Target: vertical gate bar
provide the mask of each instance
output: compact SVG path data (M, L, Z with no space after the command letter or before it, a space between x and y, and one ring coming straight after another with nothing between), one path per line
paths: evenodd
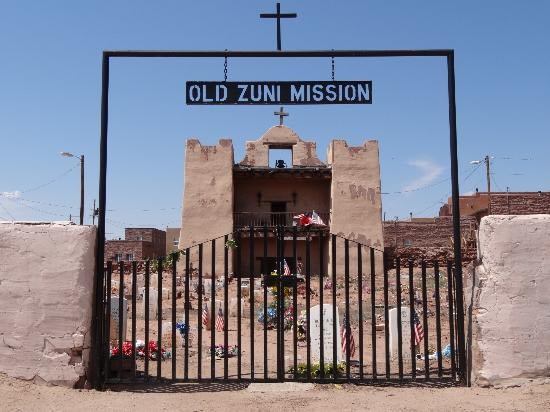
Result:
M464 313L462 267L462 257L459 200L459 177L457 147L456 112L455 85L454 50L448 50L447 57L449 116L450 149L451 159L452 197L453 235L453 246L455 265L456 298L457 334L457 346L460 380L466 384L466 356L464 326Z
M459 327L458 317L457 310L458 312L457 300L456 275L456 265L452 271L453 276L452 277L452 281L453 301L454 309L453 314L455 329L455 359L455 363L457 366L457 372L460 380L462 380L463 371L461 370L461 366L459 356L460 358L459 339L458 329Z
M297 252L297 226L293 226L292 243L292 250L294 262L294 284L292 289L293 291L293 366L294 374L293 379L296 380L297 376L297 359L298 355L297 340L297 280L298 271Z
M102 281L104 280L105 236L106 187L107 154L109 87L109 55L104 51L102 57L102 78L101 111L100 153L99 182L99 216L97 230L95 256L95 274L93 280L94 281L91 326L91 338L93 342L90 353L90 380L92 385L95 389L99 389L103 387L104 382L101 375L101 364L104 354L101 353L102 343L102 337L100 332L101 320L104 315L103 308L103 304L100 300L102 289ZM109 283L108 288L110 297L111 286Z
M241 278L242 268L241 261L242 257L241 254L242 250L241 237L241 233L239 230L237 233L238 244L237 251L236 275L237 273L237 349L238 347L237 354L238 361L237 368L237 376L240 381L241 378L241 369L242 355L241 332Z
M228 294L229 272L229 268L228 235L225 235L224 238L224 310L224 328L223 332L224 338L224 347L227 348L228 346ZM228 380L228 358L226 355L224 358L224 380Z
M332 234L331 237L332 263L332 310L333 320L332 324L333 348L333 358L332 356L333 364L333 380L337 380L337 335L337 313L336 298L337 276L336 272L337 268L336 261L336 235ZM307 321L309 324L309 319Z
M214 380L216 376L215 373L215 331L216 309L215 305L216 299L216 257L216 241L214 238L211 242L211 288L210 292L211 300L211 317L210 321L211 331L210 347L211 369L211 379Z
M453 380L456 380L456 365L455 361L454 324L453 303L452 280L452 262L448 260L447 267L447 286L448 292L449 330L450 337L449 337L451 348L451 371Z
M158 262L157 271L158 288L157 293L158 298L157 321L157 380L161 380L162 370L162 310L162 301L163 261L160 257L157 262Z
M171 329L172 349L171 353L172 367L172 380L176 380L176 329L175 327L177 319L176 318L176 303L176 286L177 264L177 256L173 255L172 258L172 297L171 295L172 303L172 318Z
M357 257L358 289L358 294L359 314L358 312L359 319L358 323L359 329L359 379L362 380L364 379L364 373L363 369L364 365L363 348L363 294L362 296L363 289L363 285L362 254L362 246L359 242L357 245Z
M414 380L416 377L416 342L415 325L416 313L415 308L414 281L413 277L414 273L413 268L413 260L409 258L408 263L409 287L409 303L410 313L409 317L410 321L410 340L411 360L412 364L411 369L411 376Z
M267 326L267 281L270 275L267 268L268 242L268 231L267 226L268 225L264 224L263 231L263 259L262 263L263 285L263 342L264 360L263 358L264 366L264 379L268 379L268 347L267 343L268 339Z
M280 363L281 351L280 353L281 331L281 318L280 314L281 310L280 304L281 298L281 283L280 279L281 269L281 254L280 250L281 244L281 228L277 224L276 231L276 271L277 275L276 292L276 340L276 353L277 375L277 379L279 382L282 378Z
M428 317L427 296L426 273L426 263L423 258L421 262L422 280L422 295L423 315L423 319L424 339L423 337L424 345L424 355L425 379L429 379L430 372L429 367L429 355L428 342L429 338L428 321Z
M249 283L249 291L250 313L250 363L251 361L250 370L250 379L254 381L254 363L255 359L254 352L255 354L254 341L254 262L254 246L255 236L254 227L250 224L249 245L249 274L250 278Z
M369 249L370 253L370 271L371 293L371 329L372 361L372 376L375 381L377 378L377 354L376 347L377 349L376 330L376 305L375 298L376 294L375 271L375 252L374 248L370 247Z
M383 273L384 295L384 328L385 350L385 362L386 378L390 380L390 357L389 334L389 311L388 304L389 306L388 293L388 267L387 256L384 251L383 262Z
M203 321L202 323L203 302L202 298L203 292L203 281L202 277L203 265L203 244L201 243L198 247L198 282L197 286L198 294L197 321L198 348L197 353L197 379L200 381L202 378L202 337Z
M324 281L324 238L321 230L319 233L319 300L319 313L320 341L320 346L319 350L320 358L320 380L325 380L324 344Z
M278 311L278 316L280 319L281 334L280 351L280 360L281 374L283 381L286 377L285 368L285 326L284 322L285 322L284 314L285 316L285 289L282 282L280 283L281 287L280 288L280 311ZM284 271L287 264L285 257L285 249L284 245L285 233L285 227L281 225L281 270L280 274L284 276Z
M400 263L400 259L398 256L396 259L396 275L397 313L397 319L398 355L398 363L399 379L402 380L403 378L403 352L402 348L403 338L402 324L401 303L401 284Z
M311 255L310 251L311 245L311 240L308 232L306 235L306 277L305 281L306 285L306 338L307 336L306 343L307 369L307 380L311 380L311 338L310 334L311 330L310 319L310 314L311 298L310 294L311 284Z
M123 312L124 288L124 263L122 260L119 264L119 291L118 314L118 337L119 363L119 380L122 381L123 369L123 332L123 328L124 324L123 320L125 313Z
M189 300L190 296L189 292L190 282L190 248L186 248L185 253L186 260L185 261L186 268L185 269L185 279L184 312L184 323L186 328L186 332L184 338L185 343L184 354L184 379L188 381L188 376L189 364L188 360L189 354L189 335L191 330L190 326L189 317L189 308L190 304Z
M104 336L106 337L104 344L106 349L105 364L105 380L109 380L110 370L110 360L111 356L110 351L111 338L110 334L111 304L111 294L112 262L108 260L107 265L106 295L106 300L107 306L104 312L106 313L105 318L105 332Z
M98 341L100 344L100 352L98 355L98 365L96 365L99 369L98 374L103 384L105 381L105 373L106 369L109 364L110 347L107 342L108 340L106 332L107 306L107 284L106 282L108 269L104 262L101 283L101 295L94 298L98 301L94 303L98 305L98 312L100 329L98 332ZM100 307L102 311L99 311Z
M438 363L438 376L442 378L442 359L441 336L441 330L440 307L440 285L439 279L440 275L439 268L439 262L436 260L434 263L435 295L436 313L436 328L437 346L436 350Z
M132 265L132 323L131 327L132 331L132 359L133 365L135 365L137 356L136 351L136 317L137 283L137 262L133 260ZM136 368L133 368L133 379L137 378L136 377Z
M147 381L149 377L149 362L150 354L149 347L150 309L149 301L150 285L150 260L145 261L145 274L144 278L145 284L144 296L145 314L145 329L144 333L145 339L145 351L144 370L145 380Z
M349 240L345 238L344 245L344 281L345 303L345 318L343 326L346 331L346 336L347 336L345 344L346 355L346 377L349 382L350 378L350 350L351 328L351 324L349 316L349 249Z

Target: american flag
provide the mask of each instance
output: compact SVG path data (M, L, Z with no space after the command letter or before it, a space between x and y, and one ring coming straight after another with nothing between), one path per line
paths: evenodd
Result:
M423 327L420 321L416 312L415 310L413 316L414 325L415 341L415 345L418 345L422 340L424 336Z
M302 226L307 226L311 224L312 222L311 218L308 215L308 214L301 213L301 214L294 216L294 219L298 220L298 223Z
M342 351L345 356L347 351L348 341L349 341L349 358L353 357L355 354L355 348L356 350L353 334L350 329L349 340L348 335L347 331L349 324L346 316L344 315L342 328L341 333L341 337Z
M216 320L215 327L217 331L224 331L225 326L224 322L224 318L223 313L221 307L220 307L218 311L218 312Z
M284 267L284 275L286 276L290 276L291 274L290 268L289 267L286 261L286 259L283 259Z
M321 226L326 226L325 224L319 215L313 210L311 217L311 223Z
M207 326L209 322L208 309L207 304L205 303L203 308L202 315L202 324L205 326Z

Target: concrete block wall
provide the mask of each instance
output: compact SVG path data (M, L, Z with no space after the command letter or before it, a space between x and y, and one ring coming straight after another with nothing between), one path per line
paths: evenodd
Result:
M72 386L84 379L88 362L92 308L96 233L95 227L74 225L67 222L52 223L28 222L0 222L0 372L16 378L59 385Z
M480 263L474 270L471 287L472 295L466 301L472 305L472 374L473 382L480 385L502 385L520 383L529 378L550 376L550 215L534 215L512 216L485 216L481 221L479 232L479 253Z

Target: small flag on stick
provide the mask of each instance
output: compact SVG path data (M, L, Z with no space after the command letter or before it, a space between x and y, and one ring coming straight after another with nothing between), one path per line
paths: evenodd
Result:
M216 320L215 327L217 331L224 331L225 328L224 319L223 313L221 307L218 310L218 312Z
M290 276L291 274L291 272L289 266L286 261L286 259L283 259L284 267L284 276Z
M205 327L209 326L209 321L208 308L206 303L205 303L203 308L202 315L202 323Z
M415 345L419 345L419 344L422 340L424 336L423 327L415 310L414 313L414 320L413 318L414 323L415 343Z
M342 349L344 356L347 352L348 346L348 340L349 342L349 358L353 357L355 354L355 348L356 350L353 334L347 318L344 314L343 324L341 333L342 339L341 338ZM349 336L348 333L348 326L349 328Z

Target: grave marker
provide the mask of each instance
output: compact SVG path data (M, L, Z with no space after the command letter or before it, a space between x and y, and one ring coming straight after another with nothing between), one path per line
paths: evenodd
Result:
M410 359L410 308L401 307L402 341L402 353L403 359ZM398 353L398 329L397 308L389 309L389 328L390 334L389 338L391 358L393 359L397 359Z
M115 341L118 342L119 336L119 296L111 296L111 309L110 328L110 332L109 336L111 341ZM122 338L123 342L126 341L127 319L127 314L128 304L127 299L123 298L122 329Z
M333 308L332 304L323 304L323 348L324 352L323 357L325 364L333 362L333 344L334 340L333 331ZM312 362L320 362L320 356L321 341L320 330L320 306L316 305L310 309L310 314L309 318L310 324L310 333L311 355ZM341 329L338 310L336 316L336 331L337 361L340 362L343 360L340 331Z
M153 288L149 288L149 320L152 320L156 319L157 315L158 307L158 294L157 289ZM145 292L143 292L142 308L143 312L143 316L145 317L146 310L145 303Z

